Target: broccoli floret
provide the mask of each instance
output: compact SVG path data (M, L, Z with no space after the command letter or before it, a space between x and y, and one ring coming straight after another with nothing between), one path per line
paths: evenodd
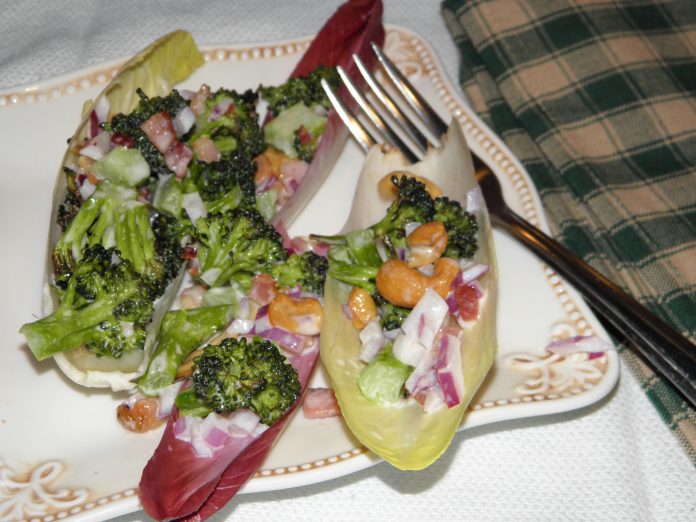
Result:
M66 195L62 204L59 206L57 216L57 222L63 231L65 231L79 211L82 204L82 198L76 183L76 176L75 172L65 167L64 172L66 177L67 187Z
M259 86L259 94L268 104L268 110L275 116L283 110L301 102L308 107L321 106L328 110L332 107L321 85L321 80L325 79L335 90L339 87L341 82L336 69L332 67L319 66L313 72L306 76L292 78L279 86Z
M296 254L291 254L287 261L273 267L271 273L279 288L292 288L298 285L305 291L319 295L323 295L323 291L326 275L328 268L328 259L310 251L300 255Z
M299 397L301 387L296 370L287 361L276 345L269 341L256 337L249 341L244 338L239 339L227 338L218 345L209 345L204 348L203 353L195 358L191 379L193 386L177 396L177 405L183 415L192 411L195 415L205 416L206 410L221 413L233 412L241 408L249 408L257 414L263 423L270 425L285 413ZM195 394L197 401L191 400L190 394ZM188 408L181 410L185 404Z
M222 159L226 159L235 153L240 153L252 159L265 149L264 137L259 124L259 118L256 108L258 94L250 90L241 93L231 90L221 88L213 94L206 100L204 112L197 117L194 129L186 138L187 142L192 145L196 140L204 136L212 139L220 152Z
M375 292L373 298L379 309L380 324L383 329L388 330L392 330L401 327L401 325L411 311L410 309L397 306L384 299L379 292Z
M87 248L71 274L63 276L64 282L60 305L52 314L37 321L23 325L20 331L26 338L30 349L38 360L79 347L84 346L98 354L118 357L130 350L142 349L144 341L145 329L152 316L153 310L148 281L134 269L130 261L121 258L116 249L106 249L98 243Z
M138 106L129 114L117 114L108 122L102 124L103 129L114 134L119 134L132 140L147 162L150 167L151 175L158 176L171 175L171 170L166 166L163 156L149 140L140 127L140 125L156 113L166 112L173 118L181 108L190 103L182 97L177 90L172 90L167 96L150 98L139 87L136 91L140 99Z
M397 197L388 208L384 217L377 223L371 227L377 238L381 238L394 257L398 258L398 250L406 247L406 237L405 226L410 223L426 223L433 220L435 208L433 199L427 191L424 184L413 177L405 176L398 178L393 175L392 180L397 189Z
M255 164L245 154L235 153L225 160L212 163L206 163L195 160L190 164L191 179L206 205L209 212L219 212L242 206L250 207L254 205L255 199L255 188L254 177L256 169Z
M463 209L459 202L443 196L435 199L435 209L434 220L438 220L443 222L448 235L448 245L443 255L449 257L456 259L473 257L477 249L477 238L478 224L475 216Z
M255 208L238 208L197 219L195 237L198 244L198 257L200 264L200 280L212 287L224 286L234 280L247 290L250 286L252 277L259 273L270 273L273 265L286 259L289 255L283 246L282 236L267 222Z
M179 274L181 251L174 236L175 232L163 225L165 217L155 218L151 225L151 211L147 206L134 200L123 200L95 195L86 200L53 250L53 258L58 288L65 288L65 283L76 265L82 258L84 248L98 244L106 248L115 248L118 252L119 257L129 261L135 271L144 276L155 298L161 294L168 282Z
M152 220L151 225L154 236L155 257L161 267L160 276L153 283L161 285L158 295L162 293L167 284L179 275L182 269L182 259L183 249L182 245L191 235L193 229L189 220L179 220L165 214L156 213Z

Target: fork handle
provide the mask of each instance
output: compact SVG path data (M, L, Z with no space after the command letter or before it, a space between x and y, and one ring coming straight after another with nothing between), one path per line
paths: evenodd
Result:
M630 341L639 352L680 390L680 392L696 407L696 346L608 279L569 250L510 210L490 216L492 223L507 232L529 248L580 292L589 304Z

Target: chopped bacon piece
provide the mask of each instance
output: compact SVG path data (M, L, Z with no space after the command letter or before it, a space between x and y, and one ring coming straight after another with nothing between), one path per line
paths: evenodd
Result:
M302 124L297 130L297 136L299 137L299 141L301 145L305 145L311 143L311 142L313 138L312 136L306 129Z
M181 256L182 260L191 260L196 258L197 256L197 251L196 247L190 244L187 244L184 248Z
M176 141L176 133L171 116L165 112L159 112L150 117L140 125L141 130L145 133L148 139L157 149L160 153L165 154Z
M144 397L139 399L131 405L123 403L117 407L117 418L121 425L127 429L139 433L145 432L155 428L164 423L165 419L158 419L159 402L158 399L150 397Z
M175 174L178 179L184 178L187 174L189 163L193 157L193 151L188 146L181 142L175 142L164 154L165 163Z
M454 289L454 296L460 311L460 316L463 320L468 321L478 319L479 299L477 287L470 285L457 285Z
M249 294L249 298L256 302L261 306L267 305L277 296L278 292L275 282L271 275L262 273L257 275L253 278L251 288Z
M136 144L134 139L120 132L115 132L111 137L111 143L116 146L119 146L127 148L135 148Z
M310 419L335 417L341 415L341 412L333 390L326 388L309 388L304 396L302 404L303 413L305 417Z
M210 137L204 136L193 142L193 150L198 159L204 162L209 163L220 161L221 154L214 141Z
M304 161L296 159L288 159L287 161L283 161L280 165L278 176L284 185L293 192L303 179L310 165Z
M193 97L190 103L190 108L195 115L197 116L205 112L206 102L210 95L210 86L203 84Z

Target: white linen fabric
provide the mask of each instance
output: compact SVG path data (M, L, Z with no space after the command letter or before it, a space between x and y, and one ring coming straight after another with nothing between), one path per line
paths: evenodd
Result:
M430 468L419 472L401 472L384 463L354 474L320 484L276 492L240 495L214 518L262 521L390 521L605 520L628 521L696 521L696 472L628 370L622 369L619 387L607 399L591 407L570 413L480 427L458 434L448 452ZM36 82L114 59L131 55L162 34L178 28L189 30L199 44L257 42L303 36L316 32L341 1L293 0L136 1L26 0L22 2L5 2L0 24L0 90ZM403 26L421 34L435 48L451 79L456 80L458 59L455 48L441 18L438 0L385 0L385 22ZM141 511L118 518L121 522L147 519Z

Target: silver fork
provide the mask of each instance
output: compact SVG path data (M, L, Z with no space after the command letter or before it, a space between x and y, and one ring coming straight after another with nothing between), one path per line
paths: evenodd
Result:
M505 202L499 182L492 170L481 158L473 154L476 175L486 203L492 224L514 237L574 286L583 296L590 306L629 341L628 346L634 348L679 390L696 407L696 346L608 279L566 248L512 211ZM410 162L416 162L427 149L429 142L433 147L441 144L424 135L364 65L355 54L354 60L373 96L381 107L364 95L342 68L339 73L350 95L381 135L381 142L398 148ZM373 49L391 84L416 115L432 136L438 139L446 132L448 126L402 74L377 45L373 44ZM378 142L371 133L331 89L325 81L323 86L333 105L361 147L366 151ZM408 138L404 141L380 114L386 112Z

